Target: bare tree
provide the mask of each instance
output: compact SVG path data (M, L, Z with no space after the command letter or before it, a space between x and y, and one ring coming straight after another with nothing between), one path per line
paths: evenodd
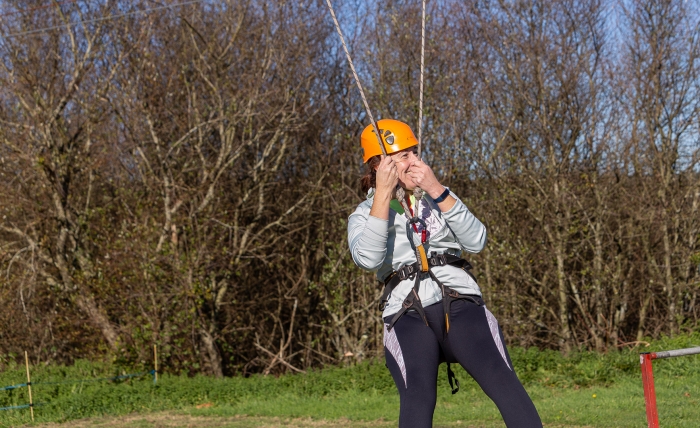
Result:
M630 136L635 144L634 163L635 172L640 178L643 194L649 201L639 214L650 227L643 237L650 269L650 278L642 302L642 314L646 315L647 308L661 290L666 313L667 332L676 332L683 319L682 301L688 299L691 292L688 273L692 270L689 258L696 246L698 213L697 144L694 140L697 133L699 66L698 60L700 37L696 23L698 18L685 1L647 1L634 4L623 10L629 25L625 67L628 84L624 86L625 108L630 121ZM639 316L638 341L645 331L646 316ZM659 253L655 251L657 245L661 246Z
M220 375L297 372L322 365L351 363L382 354L382 325L376 307L380 290L372 274L356 269L347 250L345 218L367 196L359 193L358 179L363 170L357 138L367 119L323 0L284 2L249 0L175 5L151 11L146 4L116 1L51 4L0 2L13 15L3 15L0 46L0 301L6 309L0 312L0 355L33 348L38 360L69 362L74 358L111 356L136 365L147 360L153 342L171 370ZM679 0L633 2L512 0L477 2L429 2L425 85L424 158L487 226L490 243L480 255L469 255L489 306L497 312L509 343L569 350L580 347L608 350L637 343L646 337L694 329L700 319L698 301L700 208L697 7ZM415 128L417 117L420 34L420 2L395 0L367 7L357 0L334 2L376 117L399 117Z
M49 286L64 294L100 332L111 348L117 348L119 337L118 331L96 301L94 290L98 277L94 259L99 250L90 236L90 222L95 205L96 178L104 161L105 147L101 145L102 136L109 132L108 109L104 102L105 93L109 90L111 77L118 69L120 52L105 48L106 27L103 23L75 25L71 21L108 13L110 9L106 5L86 9L68 8L64 11L58 5L55 10L26 15L3 27L2 58L0 76L4 94L0 108L0 119L2 123L1 150L13 161L2 165L10 167L5 173L12 176L12 182L2 188L4 201L16 201L12 206L7 206L0 227L8 236L8 250L13 253L13 260L35 273ZM31 34L36 25L46 27L58 25L62 30Z

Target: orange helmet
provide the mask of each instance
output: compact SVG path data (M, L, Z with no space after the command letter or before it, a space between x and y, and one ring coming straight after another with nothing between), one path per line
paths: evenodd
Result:
M406 124L397 120L389 119L383 119L376 122L387 154L395 153L408 148L418 145L418 142L411 128ZM361 145L363 149L363 160L365 163L374 156L382 154L376 134L371 124L363 130L361 137Z

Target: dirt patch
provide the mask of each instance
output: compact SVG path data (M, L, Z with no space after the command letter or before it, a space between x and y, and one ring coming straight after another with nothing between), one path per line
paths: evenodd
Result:
M44 428L64 428L68 426L78 428L106 428L119 427L154 428L194 427L217 428L245 428L302 427L320 427L327 428L332 427L355 428L384 427L394 426L395 423L380 421L361 422L344 419L336 420L314 420L310 418L299 418L289 419L273 417L257 417L239 416L229 417L207 416L199 416L162 412L144 415L131 415L119 417L109 417L75 420L60 424L54 423L37 425Z
M229 417L217 416L196 416L183 413L161 412L141 415L137 414L118 417L103 417L69 421L61 424L55 423L35 425L44 428L104 428L123 427L146 428L188 428L192 427L217 428L275 428L279 427L296 428L306 427L317 428L360 428L383 427L395 427L397 422L389 422L381 420L371 421L352 421L347 419L329 420L316 420L308 418L253 417L242 415ZM481 426L468 425L456 420L454 424L436 426L436 428L458 427L465 428L485 428ZM563 428L565 425L545 424L549 428ZM503 426L502 423L488 426Z

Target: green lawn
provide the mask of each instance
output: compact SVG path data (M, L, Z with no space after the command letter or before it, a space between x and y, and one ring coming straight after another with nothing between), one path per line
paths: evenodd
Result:
M214 379L202 376L162 375L154 386L151 377L115 382L96 382L53 384L40 383L111 376L131 372L125 368L101 363L79 362L69 367L52 366L32 368L34 401L40 404L35 410L36 423L61 423L90 418L94 427L101 419L108 426L119 426L120 416L143 417L135 426L197 426L205 424L186 422L187 417L210 421L207 426L395 426L398 412L398 397L389 373L380 360L343 368L330 368L305 375ZM566 358L553 351L524 350L515 348L512 353L514 364L547 426L645 427L644 401L639 368L638 350L602 354L580 352ZM700 419L700 360L697 356L655 361L656 387L662 426L698 427ZM496 408L463 370L455 371L463 386L458 394L451 396L443 368L439 376L439 394L435 417L435 426L491 427L503 426ZM30 424L29 409L0 411L0 427ZM27 388L0 391L0 407L27 404ZM655 342L649 350L671 349L689 346L700 341L696 335ZM25 382L23 367L18 366L0 373L0 387ZM156 418L167 418L171 423L156 422Z
M530 385L528 389L546 425L553 426L638 427L646 425L643 394L640 378L630 376L608 387L562 388ZM286 393L276 397L252 399L233 404L227 403L203 410L190 409L188 414L230 416L237 414L290 417L311 417L321 419L377 420L381 418L395 422L398 411L398 396L394 394L349 391L333 397L310 399ZM497 409L474 382L462 382L467 383L458 394L453 396L444 388L439 395L435 418L435 426L469 426L504 427ZM662 425L677 427L698 427L700 419L700 407L697 402L700 397L700 376L681 376L657 381L657 392Z

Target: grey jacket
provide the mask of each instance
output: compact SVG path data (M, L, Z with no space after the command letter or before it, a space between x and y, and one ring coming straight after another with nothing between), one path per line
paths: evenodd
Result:
M396 211L402 211L394 201L387 221L368 215L373 204L374 189L369 190L366 201L362 202L349 217L348 226L348 241L353 260L361 268L371 271L376 271L379 281L387 277L391 272L416 261L416 257L407 236L406 227L407 216ZM477 253L484 248L487 236L485 227L455 194L450 192L457 201L451 209L443 213L427 194L419 204L418 212L427 224L427 243L424 248L429 256L432 252L450 254L459 256L463 250L472 253ZM461 269L448 265L432 268L433 273L444 284L463 294L482 295L475 281ZM395 288L383 313L383 318L396 313L401 307L403 301L413 286L413 280L407 278ZM440 288L428 275L421 280L419 295L424 307L441 301L442 297ZM420 235L414 232L410 235L416 245L420 244Z

